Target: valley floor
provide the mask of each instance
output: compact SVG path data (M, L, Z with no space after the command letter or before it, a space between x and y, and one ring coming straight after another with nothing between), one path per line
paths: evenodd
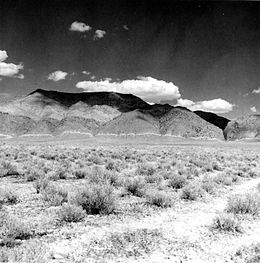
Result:
M6 141L0 145L0 207L1 216L7 220L0 219L0 262L150 262L225 263L260 262L260 152L257 144L213 142L178 141L175 145L150 145L147 141L139 145L127 144L112 144L108 145L90 144L88 140L82 141L76 139L44 143L40 140L33 143L26 141Z

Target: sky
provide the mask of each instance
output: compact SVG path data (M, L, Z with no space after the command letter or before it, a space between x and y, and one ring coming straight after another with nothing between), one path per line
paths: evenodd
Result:
M110 91L135 94L150 103L166 103L188 107L189 109L210 111L230 118L234 118L247 114L260 113L260 2L215 2L156 0L86 0L82 1L72 0L46 0L42 1L20 0L0 0L0 97L28 94L38 88L68 92Z

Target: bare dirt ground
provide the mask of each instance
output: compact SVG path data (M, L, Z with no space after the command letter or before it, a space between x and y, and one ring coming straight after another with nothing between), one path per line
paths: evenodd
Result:
M169 208L164 211L156 212L144 218L138 219L128 219L121 222L113 222L105 226L89 227L80 230L85 233L78 236L72 240L59 240L49 245L55 254L59 259L59 253L61 258L70 260L72 255L75 261L78 258L85 262L92 262L80 257L85 245L86 247L92 238L103 238L114 232L122 232L135 229L142 229L159 230L163 235L163 239L148 257L143 256L141 259L114 259L103 262L179 262L188 262L192 263L201 262L209 263L218 262L234 262L233 256L240 247L256 242L260 242L260 228L259 219L254 220L250 217L243 220L243 225L245 232L241 234L213 233L210 229L213 218L225 209L227 199L230 194L245 193L253 191L257 184L260 183L260 178L242 182L229 188L219 197L210 198L206 200L189 203L185 202L179 203L173 208Z

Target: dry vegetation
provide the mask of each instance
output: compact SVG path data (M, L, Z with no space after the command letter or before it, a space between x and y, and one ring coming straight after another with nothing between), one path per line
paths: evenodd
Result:
M260 233L259 225L260 199L260 155L257 151L247 150L199 147L156 146L134 147L119 146L109 147L83 147L39 145L14 145L1 144L0 152L0 262L218 262L259 262L260 256L259 242L247 243L251 238Z

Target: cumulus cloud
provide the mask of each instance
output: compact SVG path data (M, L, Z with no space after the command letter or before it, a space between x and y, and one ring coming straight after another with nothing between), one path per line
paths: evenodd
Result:
M110 91L128 94L130 93L135 95L151 103L159 103L159 101L176 99L180 98L179 88L172 83L173 82L168 82L150 77L145 77L141 76L136 79L129 80L125 80L121 82L113 82L109 79L98 81L82 81L77 83L75 87L83 89L87 92Z
M51 72L48 76L48 79L56 82L62 80L64 80L68 74L69 73L59 70L57 71L56 71L52 73Z
M258 89L254 89L252 92L252 93L259 94L260 94L260 86Z
M20 76L18 72L24 68L22 64L23 63L21 63L17 65L13 63L8 63L4 62L8 57L7 52L4 50L0 50L0 76L13 77L17 77L21 76L25 77L21 74Z
M76 21L72 23L69 29L70 31L85 32L90 31L92 29L91 26L84 24L86 23Z
M87 71L82 71L82 74L86 75L90 75L92 73Z
M225 113L233 110L234 105L220 98L216 99L202 101L194 102L190 100L184 99L178 99L177 104L176 106L180 106L185 107L193 111L198 110L206 111L216 113Z
M106 33L106 31L102 30L96 30L94 36L94 40L100 39L104 37Z
M20 75L16 75L15 78L22 79L24 79L24 75L22 74L18 74Z
M250 108L251 111L255 113L257 112L256 107L254 106Z
M7 52L4 50L0 50L0 62L1 62L5 61L8 57Z

